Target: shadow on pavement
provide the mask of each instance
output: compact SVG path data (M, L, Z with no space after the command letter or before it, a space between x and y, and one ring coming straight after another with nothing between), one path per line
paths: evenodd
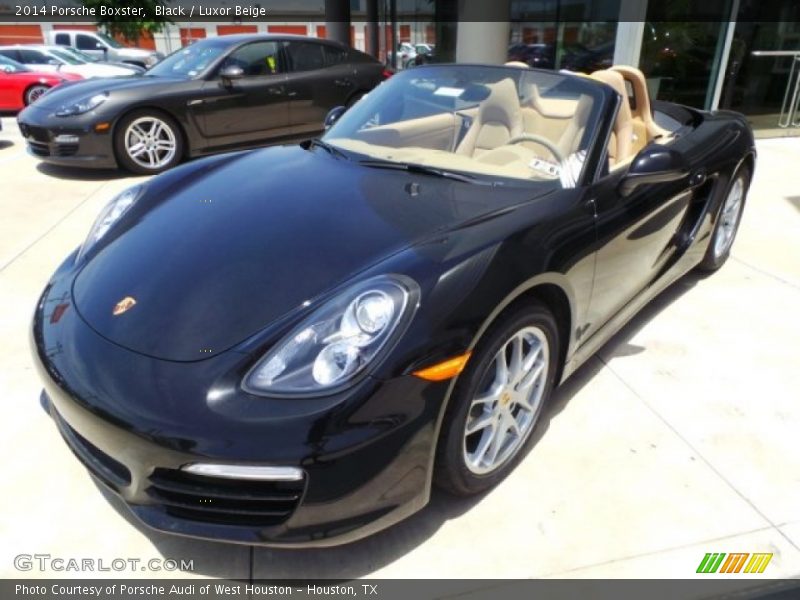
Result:
M250 577L276 579L313 579L354 578L366 576L404 556L435 534L445 522L459 517L481 502L486 493L470 498L455 497L434 488L429 504L422 510L404 521L365 539L333 548L304 549L256 548L251 549ZM120 500L98 485L114 508L147 537L163 556L175 558L195 558L195 574L217 577L232 578L238 575L225 571L225 555L234 553L237 548L231 544L198 540L169 535L149 529L135 518ZM655 298L594 355L626 355L644 352L645 348L631 344L629 340L654 317L703 279L702 274L688 273ZM553 396L548 410L542 417L534 433L533 446L544 436L551 422L568 404L571 398L583 389L604 366L601 360L591 358L557 389ZM474 531L475 544L480 544L481 531Z
M13 141L9 140L0 140L0 150L2 150L6 148L12 147L15 145Z
M42 174L61 179L81 181L105 181L132 177L132 174L121 170L103 169L88 169L73 167L67 167L40 162L36 165L36 169Z

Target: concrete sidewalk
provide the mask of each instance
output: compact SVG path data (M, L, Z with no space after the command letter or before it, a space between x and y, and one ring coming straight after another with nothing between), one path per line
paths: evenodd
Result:
M176 576L168 571L89 572L16 571L13 558L19 554L49 554L53 557L138 558L194 559L194 571L177 575L238 578L331 577L437 578L442 577L692 577L705 552L767 552L775 554L762 577L800 576L800 372L797 345L800 333L800 139L759 140L759 163L733 257L719 273L704 279L689 275L664 293L559 390L554 406L539 433L541 439L517 470L493 492L467 502L436 493L430 506L404 523L361 542L334 549L287 551L186 540L152 532L133 522L118 502L103 495L71 454L38 404L39 385L29 357L27 329L36 298L62 258L82 241L98 211L111 196L137 179L114 173L75 172L45 167L26 155L12 119L4 117L0 143L0 393L5 409L0 422L5 492L0 500L0 574L4 577L118 576L133 577Z

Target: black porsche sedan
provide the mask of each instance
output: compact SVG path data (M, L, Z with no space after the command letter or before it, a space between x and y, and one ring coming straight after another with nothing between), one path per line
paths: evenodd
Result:
M754 139L743 116L663 105L654 121L642 74L621 66L588 77L513 67L429 64L398 74L340 116L323 138L309 143L215 156L186 164L121 193L102 211L83 244L58 267L39 300L32 327L33 353L45 386L41 401L71 449L96 479L120 496L143 522L165 532L244 543L298 546L340 544L386 527L426 506L433 483L459 496L476 494L496 485L524 458L552 392L648 301L692 268L714 271L727 261L755 164Z
M304 139L321 133L326 112L337 105L350 105L388 76L381 63L366 54L331 41L290 35L231 35L205 39L173 53L141 76L98 79L59 89L18 115L19 126L33 155L49 163L99 168L123 167L135 173L156 174L172 167L186 158L246 147Z

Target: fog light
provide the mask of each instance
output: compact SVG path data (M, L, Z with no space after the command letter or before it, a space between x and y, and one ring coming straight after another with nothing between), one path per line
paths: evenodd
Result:
M54 141L58 144L75 144L79 142L79 136L75 135L57 135Z

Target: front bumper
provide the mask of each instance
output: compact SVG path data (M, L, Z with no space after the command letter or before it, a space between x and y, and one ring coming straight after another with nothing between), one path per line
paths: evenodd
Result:
M69 117L57 117L46 110L30 105L17 118L21 134L25 138L29 153L45 162L65 166L76 166L94 168L117 168L117 162L114 153L111 129L104 133L97 133L94 129L95 125L102 120L90 113Z
M295 404L277 418L266 418L253 403L264 399L237 400L228 406L210 406L206 396L181 394L179 381L194 383L216 370L227 371L243 357L232 351L196 363L171 363L142 356L107 341L85 324L70 300L68 279L53 279L36 310L32 332L33 355L46 389L42 400L70 448L97 480L118 495L141 521L157 530L188 536L250 544L303 547L336 545L361 538L391 525L422 508L428 502L436 420L448 383L429 383L408 375L384 382L368 378L343 397L310 407L297 399L281 401ZM300 467L303 480L258 482L192 475L180 468L195 462Z

